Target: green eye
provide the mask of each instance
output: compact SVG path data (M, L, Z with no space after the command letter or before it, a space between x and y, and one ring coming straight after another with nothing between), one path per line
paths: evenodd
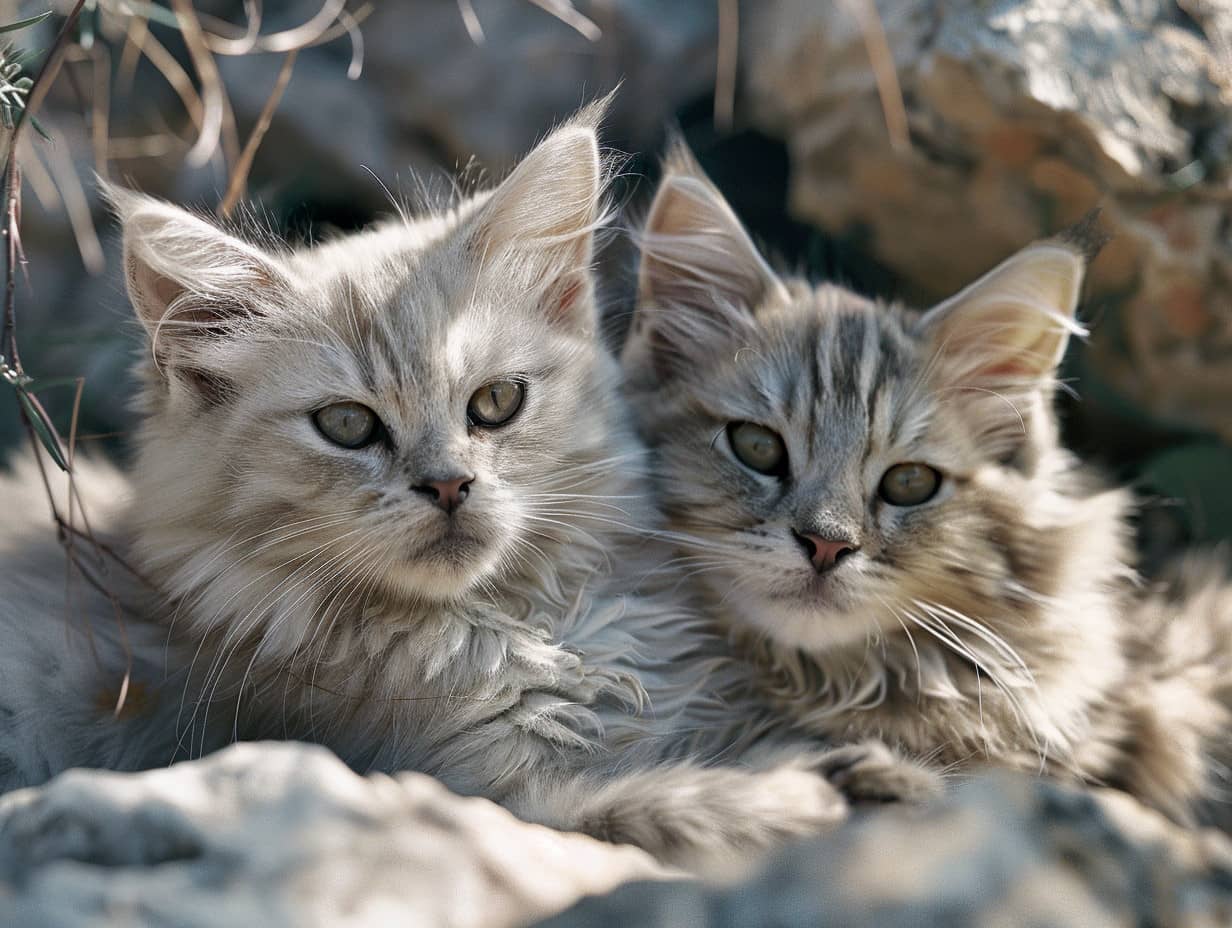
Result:
M784 476L787 472L787 452L783 441L779 434L763 426L748 421L728 424L727 433L733 451L740 462L751 469L767 475Z
M326 406L313 414L313 420L319 430L325 438L340 446L351 449L356 449L371 443L378 437L380 429L380 421L372 410L361 404L353 402L343 402Z
M879 493L882 499L895 506L907 507L919 505L931 499L939 490L941 483L941 474L933 468L921 463L900 463L889 468L883 476L879 486Z
M472 424L486 428L498 427L508 422L520 409L524 400L525 390L524 385L516 381L494 381L479 388L472 396L468 404L467 413Z

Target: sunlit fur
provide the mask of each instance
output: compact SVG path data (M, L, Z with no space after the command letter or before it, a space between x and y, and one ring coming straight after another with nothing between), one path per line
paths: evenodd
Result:
M128 503L106 527L152 589L112 564L139 659L134 669L135 721L109 722L107 699L79 713L84 680L119 679L123 660L107 601L77 578L64 608L64 563L41 517L2 529L47 539L16 581L29 589L0 593L0 632L18 638L34 622L48 670L0 703L22 707L19 720L1 715L4 786L35 782L72 763L139 766L199 753L232 738L291 737L323 741L359 770L415 769L435 774L456 790L497 799L529 819L641 844L677 863L725 862L840 817L842 800L801 758L778 764L758 745L763 772L698 764L735 759L764 733L756 710L727 685L738 681L647 533L655 528L643 458L618 393L619 366L599 345L590 265L603 180L591 109L554 133L497 189L420 220L390 224L296 253L256 247L170 205L120 190L110 192L123 221L129 294L149 337L143 364L142 413ZM327 441L313 425L312 412L343 400L364 403L381 418L387 435L352 451ZM522 410L498 430L467 424L467 400L486 382L513 379L526 384ZM85 644L64 634L63 617L108 637L95 672L62 665L57 651ZM413 487L459 474L474 478L463 506L449 516ZM28 475L4 490L39 498Z
M842 288L777 277L760 257L726 204L684 151L673 155L644 231L639 307L625 361L631 396L652 451L652 472L675 539L740 651L759 668L759 684L783 711L815 732L840 740L880 737L910 761L930 760L938 769L983 761L1121 785L1177 818L1186 818L1195 799L1216 794L1212 757L1229 719L1222 703L1232 685L1232 594L1217 569L1208 570L1177 602L1134 589L1125 490L1109 489L1059 445L1052 407L1055 370L1071 332L1084 263L1080 241L1054 240L1029 247L954 298L925 314L865 299ZM724 427L739 420L759 423L782 434L791 471L783 481L751 471L733 455ZM888 468L902 462L924 462L944 475L939 494L920 506L898 508L879 498L877 485ZM826 573L816 573L794 532L848 540L859 548Z

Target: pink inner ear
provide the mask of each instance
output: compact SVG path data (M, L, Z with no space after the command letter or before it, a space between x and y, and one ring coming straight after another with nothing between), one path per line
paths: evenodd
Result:
M555 293L555 305L548 313L553 322L565 322L569 321L574 307L582 291L582 283L576 275L570 275L565 281L560 284Z
M1033 371L1026 365L1020 362L1012 360L1006 360L992 365L980 367L977 374L983 378L1017 378L1031 375Z
M153 283L154 296L161 306L167 307L183 292L184 288L176 282L165 277L157 276Z

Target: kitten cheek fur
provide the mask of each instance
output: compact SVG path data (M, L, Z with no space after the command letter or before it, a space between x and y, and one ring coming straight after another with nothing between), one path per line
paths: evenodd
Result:
M460 208L449 227L414 232L394 225L366 235L366 256L351 238L304 255L268 254L172 207L116 190L112 195L125 219L128 285L152 344L144 397L151 416L137 471L156 502L143 517L143 553L174 585L197 587L204 573L231 561L201 549L200 540L214 533L250 539L271 525L302 524L304 537L247 551L245 573L283 575L290 554L306 592L320 576L368 559L386 563L370 583L393 595L437 601L457 598L508 564L528 529L517 493L553 491L548 467L602 452L611 428L614 368L595 348L589 236L597 224L592 195L598 171L592 135L580 128L561 130L554 155L591 168L561 173L549 186L533 164L521 166L498 190ZM307 424L311 410L338 398L365 403L382 419L387 447L352 451L327 447ZM470 394L490 378L536 379L527 386L526 413L490 435L467 427L465 410ZM466 506L448 521L411 489L429 479L458 472L474 476ZM532 528L538 550L551 552L554 532L542 522ZM269 623L290 639L305 635L300 623L284 617ZM574 449L552 449L554 438L572 421ZM418 277L418 293L405 291L409 275ZM229 610L218 608L212 621L226 622Z
M0 789L40 781L69 766L151 767L239 739L302 738L326 744L359 771L427 771L458 792L485 796L543 824L638 842L671 864L729 864L842 817L844 801L748 688L718 636L668 569L646 490L644 455L617 390L619 368L598 344L590 266L604 175L595 134L601 103L550 134L496 189L417 220L407 218L296 253L257 247L173 207L120 190L110 191L125 226L125 262L135 308L149 335L132 503L96 531L114 532L150 587L117 569L133 653L134 694L144 688L157 708L124 726L102 725L91 674L66 659L63 602L65 560L40 518L0 523L0 551L19 552L20 569L0 571L0 659L18 662L0 675ZM127 663L109 600L84 586L74 590L72 622L98 636L100 663L119 680ZM338 401L362 403L382 419L380 440L353 450L331 444L313 424L312 413ZM524 408L498 429L477 429L467 418L468 401L484 384L508 378L525 384ZM457 474L473 476L469 496L448 515L414 488ZM29 467L15 489L0 475L4 498L37 499ZM82 462L79 483L96 484L95 469ZM33 524L43 544L26 544Z
M644 231L637 320L623 355L627 390L654 456L653 473L677 542L696 564L693 578L729 628L734 646L754 664L758 687L786 715L816 733L839 739L882 738L894 748L944 764L994 763L1121 786L1182 821L1214 790L1212 758L1227 757L1227 688L1215 681L1232 671L1232 589L1219 568L1183 567L1176 604L1134 591L1126 520L1129 494L1106 488L1059 445L1052 405L1055 372L1070 334L1083 331L1073 319L1084 265L1079 251L1064 240L1029 247L950 300L924 314L872 303L835 287L775 278L720 195L685 151L673 152ZM819 512L834 516L834 486L857 485L867 508L858 517L861 549L820 580L812 577L790 535L807 513L750 490L696 422L699 407L780 429L793 458L781 499L808 489ZM931 502L895 511L877 498L877 483L887 467L906 460L930 464L943 472L943 488Z

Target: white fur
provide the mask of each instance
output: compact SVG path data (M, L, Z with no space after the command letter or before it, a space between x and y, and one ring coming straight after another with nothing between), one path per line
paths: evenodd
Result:
M125 263L132 298L154 350L143 370L143 413L129 500L108 528L154 588L121 590L143 689L158 708L119 727L88 706L90 676L79 662L35 679L0 672L0 707L18 706L21 716L6 718L6 786L38 781L69 764L144 766L206 751L233 738L292 737L324 742L358 770L425 770L460 792L493 797L535 821L637 840L670 859L724 861L831 821L841 804L822 776L764 758L765 772L699 770L754 747L768 759L766 715L744 694L719 641L662 566L667 549L654 543L643 456L617 392L618 367L598 344L590 265L603 179L591 110L550 136L496 189L422 221L394 223L292 255L259 248L173 207L125 192L111 191L125 226ZM42 526L21 521L3 526L8 549L36 551L18 572L6 568L0 622L7 639L0 660L59 660L63 559ZM333 445L312 425L313 410L341 401L364 403L382 419L388 439L356 450ZM513 377L527 385L523 410L497 431L467 425L467 399L484 383ZM469 497L448 516L413 488L452 472L472 475ZM114 629L104 598L75 583L68 619ZM116 680L124 660L108 646L94 675ZM631 800L656 790L660 807ZM160 673L164 642L171 674ZM16 493L38 493L23 479Z

